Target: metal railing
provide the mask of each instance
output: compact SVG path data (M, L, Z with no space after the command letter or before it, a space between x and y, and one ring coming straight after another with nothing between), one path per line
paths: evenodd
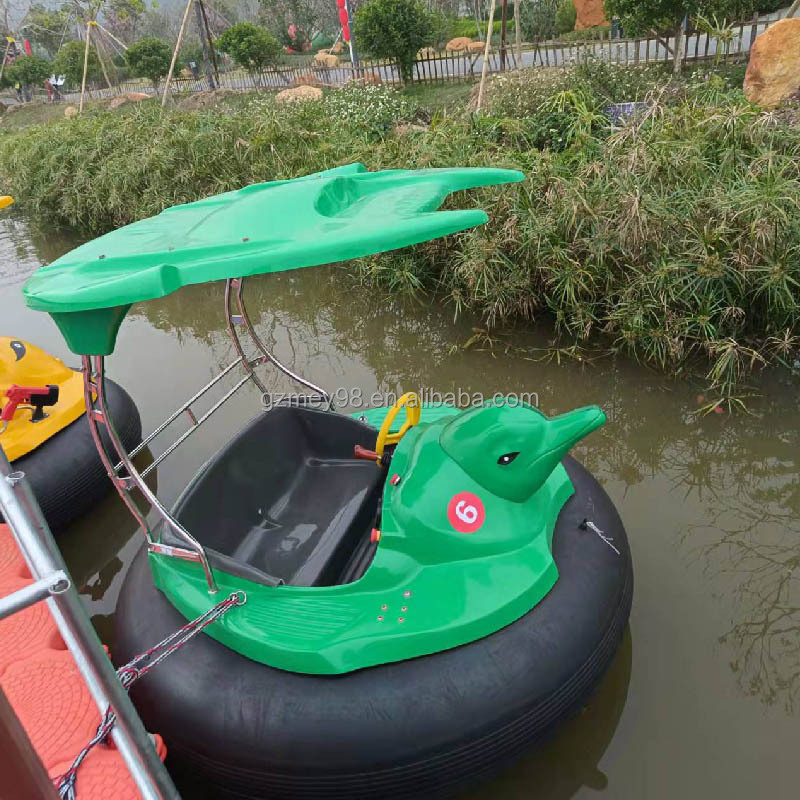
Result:
M179 800L179 795L127 693L120 681L93 627L37 502L22 472L15 472L0 446L0 508L34 580L31 584L0 599L0 619L44 600L48 605L52 616L102 717L110 706L116 718L111 736L141 796L146 800Z
M244 277L226 280L224 302L227 329L237 357L177 409L128 454L117 432L106 403L105 380L105 361L103 356L82 356L82 368L87 419L96 447L109 477L145 535L149 552L199 563L203 568L210 595L218 591L212 567L206 550L161 502L145 481L146 476L169 456L242 387L251 380L262 393L266 393L266 386L254 369L258 366L271 365L291 379L315 393L314 397L329 408L333 407L331 397L324 389L295 372L279 360L263 343L249 317L243 295ZM189 418L190 426L159 454L140 472L133 463L133 457L184 414ZM239 366L245 373L200 417L191 407L222 379ZM156 525L151 526L145 513L140 509L133 496L134 490L138 490L157 517ZM160 534L159 526L166 526L179 544L166 543ZM247 355L239 328L245 333L256 355Z

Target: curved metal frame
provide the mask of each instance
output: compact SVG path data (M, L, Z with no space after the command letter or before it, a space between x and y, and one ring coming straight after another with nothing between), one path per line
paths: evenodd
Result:
M287 376L317 394L308 398L312 402L321 402L333 409L332 399L324 389L294 372L276 358L258 336L248 315L243 297L244 278L226 280L225 290L225 314L228 331L238 357L173 413L128 454L111 420L106 401L104 356L82 356L82 370L84 382L84 399L89 425L96 448L109 477L146 537L148 551L200 563L203 568L211 595L218 591L206 550L171 514L145 482L146 475L154 469L248 381L252 380L263 394L268 393L265 385L255 371L254 367L270 363ZM133 458L182 414L187 413L192 425L145 468L141 472L133 465ZM190 407L225 376L238 366L242 366L246 373L199 419ZM145 515L137 505L130 493L136 488L163 522L185 546L168 545L156 539ZM246 355L237 327L242 326L260 354L253 358ZM110 444L108 449L100 430L101 425L105 428ZM236 303L238 313L233 313L232 300Z

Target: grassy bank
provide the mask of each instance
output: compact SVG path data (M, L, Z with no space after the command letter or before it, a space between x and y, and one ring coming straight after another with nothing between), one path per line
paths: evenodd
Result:
M746 103L733 78L700 76L675 86L656 70L617 70L592 65L579 71L533 72L497 79L486 116L419 109L419 100L379 88L329 93L323 103L280 108L264 95L223 111L161 113L154 107L135 107L124 113L99 113L0 136L0 178L31 212L98 232L160 211L163 207L260 180L286 178L359 160L370 168L490 165L523 168L529 179L517 187L477 191L473 201L488 210L492 221L482 229L360 263L361 276L399 291L433 290L459 308L475 308L492 326L511 320L551 317L562 344L584 343L595 340L671 372L702 369L714 399L736 400L751 369L768 362L792 363L797 355L800 287L800 127L792 110L765 113ZM647 111L618 129L612 129L602 109L609 100L649 99Z

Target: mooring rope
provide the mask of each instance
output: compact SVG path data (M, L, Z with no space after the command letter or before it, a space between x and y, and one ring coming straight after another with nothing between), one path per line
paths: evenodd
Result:
M197 618L167 636L151 648L137 655L126 664L117 670L117 675L126 691L136 681L150 671L162 661L175 652L206 627L219 619L233 607L244 605L247 598L243 590L230 594L227 598L211 608ZM61 800L77 800L76 795L77 772L84 760L97 744L106 741L116 721L116 716L109 705L106 710L94 736L76 757L69 769L54 781Z

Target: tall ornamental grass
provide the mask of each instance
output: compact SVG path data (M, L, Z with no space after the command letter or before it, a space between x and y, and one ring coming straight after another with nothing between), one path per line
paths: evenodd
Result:
M600 343L673 373L702 368L714 402L738 403L751 370L766 363L794 364L797 358L800 287L800 126L792 109L766 113L747 103L741 93L713 76L698 75L682 86L654 84L648 92L636 88L648 109L613 129L602 109L614 97L583 71L571 84L559 77L548 92L529 86L530 103L490 98L490 116L434 116L428 126L400 124L426 117L391 89L329 94L323 102L279 107L263 97L225 111L169 112L142 106L125 113L100 113L0 136L0 178L32 213L97 232L161 211L164 207L262 180L284 179L358 160L372 169L491 165L524 169L528 180L518 186L484 189L453 202L483 206L491 222L480 229L359 263L359 276L398 291L433 291L459 309L468 308L482 314L490 325L549 317L563 344Z

